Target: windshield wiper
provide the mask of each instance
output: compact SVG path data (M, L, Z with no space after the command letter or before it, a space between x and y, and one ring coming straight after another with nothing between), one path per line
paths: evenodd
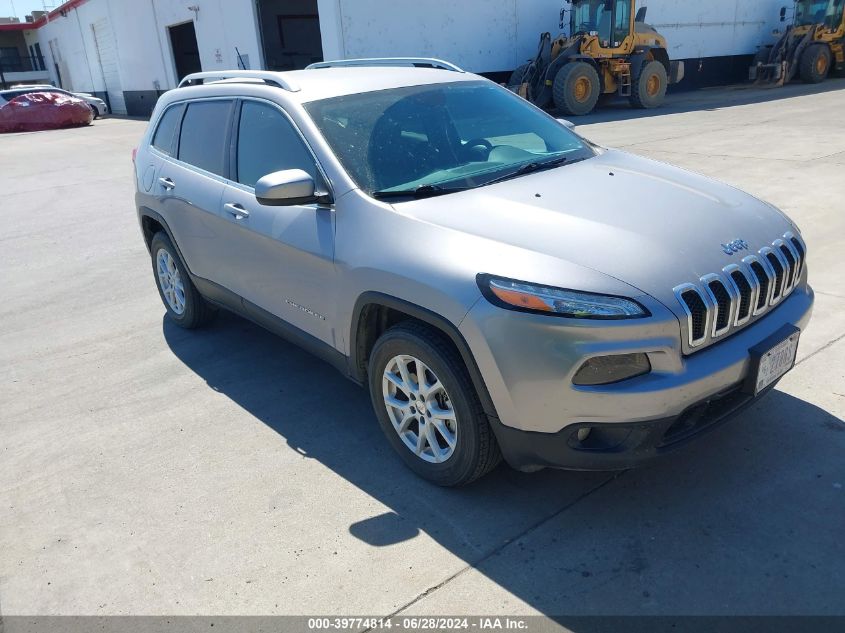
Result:
M379 199L407 197L420 198L424 198L447 194L461 191L465 191L468 187L446 188L433 184L424 184L413 189L403 190L390 190L376 191L372 193L373 197Z
M559 157L543 161L530 162L522 165L514 171L493 179L484 183L484 185L488 185L493 184L531 173L561 165L569 160L569 156L559 156Z

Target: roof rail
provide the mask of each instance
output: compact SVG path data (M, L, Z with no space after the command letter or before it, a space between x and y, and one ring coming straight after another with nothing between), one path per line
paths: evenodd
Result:
M433 58L411 57L393 57L389 58L372 58L350 59L328 61L313 63L306 67L306 69L317 69L337 67L380 67L405 66L434 68L457 72L465 72L463 69L449 62Z
M267 84L292 92L299 92L299 87L283 77L280 73L268 71L254 70L230 70L226 71L214 71L193 73L188 75L181 80L178 87L180 88L188 86L199 85L209 81L216 81L232 79L247 79L260 80Z

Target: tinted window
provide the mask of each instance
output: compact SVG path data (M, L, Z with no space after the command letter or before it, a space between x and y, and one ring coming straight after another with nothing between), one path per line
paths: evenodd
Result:
M242 107L240 118L237 156L238 174L238 182L251 187L262 177L274 172L289 169L302 169L316 179L316 170L313 157L288 119L276 108L268 105L245 100Z
M227 101L204 101L189 104L181 128L178 159L217 175L225 175L226 155L226 141L231 103Z
M174 134L179 122L180 116L184 108L180 106L170 108L165 112L160 121L152 142L153 146L166 154L171 155L173 146Z

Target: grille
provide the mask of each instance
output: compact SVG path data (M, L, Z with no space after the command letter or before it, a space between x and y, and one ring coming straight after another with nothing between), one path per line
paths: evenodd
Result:
M803 264L805 256L805 252L803 247L801 243L798 239L793 236L789 240L796 252L797 262L796 278L796 282L802 271Z
M731 278L734 282L740 295L740 302L737 315L737 322L745 321L751 314L751 305L753 297L752 287L744 273L739 270L735 270L731 272Z
M732 302L731 296L721 280L713 280L707 284L715 301L716 305L715 331L718 332L728 327L730 323L730 313Z
M765 268L761 265L759 261L753 261L750 265L752 270L759 285L760 289L759 295L756 304L755 311L759 312L765 309L768 301L769 293L770 280Z
M761 315L791 293L801 276L806 258L806 249L803 242L791 233L786 233L781 239L744 258L741 263L730 264L719 273L708 274L700 278L697 283L688 283L675 287L674 292L687 316L686 331L689 348L696 348L732 333L755 317Z
M696 338L704 337L706 332L707 306L698 291L694 289L690 289L682 294L682 299L688 307L691 313L690 316L691 329L692 335Z
M784 268L777 257L771 252L766 255L766 257L775 273L775 280L772 295L773 302L780 299L782 294L784 277Z
M729 417L749 402L752 396L744 392L741 384L731 388L726 391L694 405L683 412L665 432L659 446L663 447L680 442L697 434Z

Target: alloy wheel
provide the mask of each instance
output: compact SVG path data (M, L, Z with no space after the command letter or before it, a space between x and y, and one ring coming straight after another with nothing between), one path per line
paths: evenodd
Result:
M173 257L166 249L160 248L156 255L156 267L160 288L168 305L175 314L182 315L185 310L185 291L183 282L179 270Z
M419 458L430 463L441 463L451 458L457 444L457 421L451 398L435 373L419 359L408 355L394 356L386 365L382 381L382 391L387 412L394 429L406 447Z

